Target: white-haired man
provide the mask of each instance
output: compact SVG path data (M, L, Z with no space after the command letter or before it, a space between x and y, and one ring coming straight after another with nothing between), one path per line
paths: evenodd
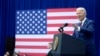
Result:
M75 29L73 35L75 37L82 40L86 43L86 56L96 56L96 51L93 35L94 37L94 21L90 20L86 17L87 13L85 8L81 7L80 7L76 9L76 13L78 18L80 22L81 23L75 24L73 24L73 26Z

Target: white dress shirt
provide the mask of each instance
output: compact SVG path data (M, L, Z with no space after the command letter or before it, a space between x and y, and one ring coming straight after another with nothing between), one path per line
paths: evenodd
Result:
M86 16L82 21L79 22L83 23L81 25L81 28L86 20ZM78 26L78 31L80 31L80 26Z

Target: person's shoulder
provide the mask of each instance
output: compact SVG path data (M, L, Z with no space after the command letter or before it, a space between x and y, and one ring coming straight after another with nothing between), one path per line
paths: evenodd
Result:
M89 19L87 19L88 23L94 23L94 21Z

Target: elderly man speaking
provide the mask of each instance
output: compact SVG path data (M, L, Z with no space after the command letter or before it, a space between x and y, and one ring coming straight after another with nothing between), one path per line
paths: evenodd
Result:
M96 51L93 35L94 37L94 21L90 20L86 17L87 13L85 8L81 7L80 7L76 9L76 13L79 20L81 22L77 24L73 24L73 26L75 29L73 35L73 37L77 38L84 41L86 44L86 56L96 56Z

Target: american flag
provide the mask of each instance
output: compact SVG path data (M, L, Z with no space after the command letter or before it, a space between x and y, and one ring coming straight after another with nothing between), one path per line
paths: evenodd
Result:
M48 47L47 49L48 43L51 43L53 39L53 35L56 34L60 33L58 31L59 26L60 27L63 26L64 23L68 23L69 24L68 27L65 27L64 30L66 34L72 35L73 33L74 28L73 28L71 24L73 23L77 23L79 21L75 18L77 18L76 15L76 11L75 13L76 8L57 8L53 9L48 9L44 10L46 9L29 10L22 10L16 11L16 31L15 38L16 36L15 51L21 52L20 53L21 56L24 54L27 54L27 56L46 56L49 51Z

